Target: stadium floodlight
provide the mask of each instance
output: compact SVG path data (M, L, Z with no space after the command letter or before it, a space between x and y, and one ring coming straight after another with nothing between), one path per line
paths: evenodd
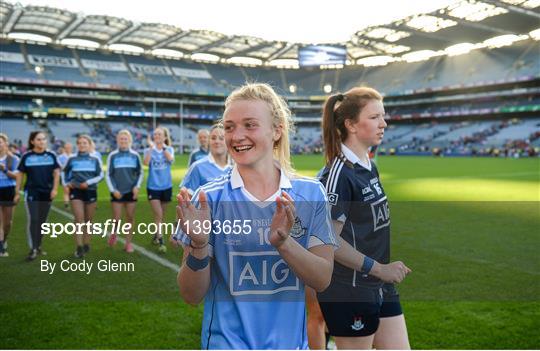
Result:
M176 50L166 49L155 49L151 51L152 54L159 57L159 56L169 58L180 58L184 57L184 54L181 52Z
M29 33L15 32L11 32L13 33L9 33L7 37L11 39L18 40L34 42L41 43L51 43L52 39L46 36L35 34Z
M133 53L139 53L139 54L144 52L144 49L140 47L132 45L124 44L112 44L107 47L111 50L114 51Z
M437 52L432 50L419 50L421 51L417 51L409 53L408 53L402 56L402 59L406 61L407 62L416 62L430 59L432 57L441 55L441 52Z
M465 54L478 47L477 45L469 43L459 43L461 44L456 44L446 48L444 51L449 56L455 56Z
M36 66L35 65L34 70L36 73L36 74L41 75L44 71L44 67L42 66Z
M540 40L540 28L535 30L534 30L530 32L529 31L529 35L532 39L536 40Z
M410 36L410 34L406 32L402 31L398 31L386 28L380 27L382 28L375 28L366 33L365 36L375 39L380 39L384 38L386 41L393 42L409 36Z
M417 15L411 19L406 22L407 26L426 32L435 32L441 29L457 25L457 22L452 20L444 19L429 15Z
M323 91L327 94L331 93L332 91L332 85L328 83L326 83L323 87Z
M59 41L62 45L78 47L79 48L91 48L95 49L100 47L99 43L94 41L81 39L76 39L66 38Z
M196 61L211 62L218 62L220 59L220 57L216 55L204 53L195 53L191 55L191 59Z
M262 60L256 58L248 57L243 57L237 56L239 57L232 57L228 59L227 58L227 63L241 65L258 66L262 65Z
M518 35L509 34L507 35L503 35L491 38L484 41L483 43L486 47L493 48L498 48L500 47L512 45L514 42L526 39L528 38L528 35L522 35L518 36Z
M299 68L299 64L298 60L294 59L276 59L267 63L268 66L271 66L279 68Z
M540 0L529 0L522 3L521 6L527 8L535 8L539 6L540 6Z
M362 58L356 61L357 64L362 65L367 67L378 66L384 66L391 62L393 62L396 60L394 57L388 56L370 56L372 57L368 57Z
M398 54L403 52L410 51L411 48L407 46L401 45L397 45L381 43L377 43L373 45L373 46L389 54Z
M292 83L294 84L290 84L289 87L289 92L293 94L295 94L297 92L297 88L296 84Z
M507 3L513 5L518 5L525 8L534 8L540 6L540 0L501 0L502 2Z
M472 1L464 0L454 5L448 6L448 15L458 18L463 19L470 21L481 21L486 18L506 13L509 11L506 9L489 4L478 1Z

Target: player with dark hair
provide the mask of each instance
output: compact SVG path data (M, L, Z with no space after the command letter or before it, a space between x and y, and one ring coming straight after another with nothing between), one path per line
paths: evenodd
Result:
M347 93L330 96L325 103L322 124L326 164L321 180L325 185L331 209L334 227L340 246L335 253L335 263L331 286L327 290L317 295L322 313L330 334L334 337L337 347L341 349L410 349L404 316L399 301L399 296L392 283L400 283L410 271L401 261L390 263L390 216L387 197L382 186L377 168L368 155L369 149L382 141L386 125L382 97L376 90L365 87L351 89Z
M27 232L30 251L27 257L28 262L34 260L38 254L46 255L41 246L42 241L41 228L42 223L46 222L51 205L51 201L56 197L60 176L60 168L55 154L47 150L47 136L45 132L41 131L34 131L30 133L28 141L28 151L21 158L18 168L17 178L14 201L17 202L19 198L19 192L25 174L26 176L26 182L24 186L25 205L28 217L28 222Z

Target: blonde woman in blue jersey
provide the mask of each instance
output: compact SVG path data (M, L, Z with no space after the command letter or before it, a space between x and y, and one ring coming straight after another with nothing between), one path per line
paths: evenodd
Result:
M209 154L195 162L191 165L180 185L180 188L185 187L191 195L201 186L215 179L228 173L231 169L231 165L227 151L227 147L225 143L225 136L223 126L218 123L211 128L209 138Z
M172 183L171 166L174 162L174 151L170 137L169 129L163 127L157 127L153 133L153 140L149 140L150 147L145 151L143 164L149 167L147 186L147 196L152 208L155 223L159 229L166 212L167 204L171 201L172 193ZM153 239L153 244L159 244L159 252L166 252L166 247L163 240L162 233L158 232Z
M291 124L290 113L284 101L267 84L248 84L232 92L226 101L223 122L227 147L235 165L230 174L204 185L195 192L191 201L187 190L183 188L178 196L177 214L182 224L177 233L184 245L183 264L178 276L180 294L187 303L195 305L204 300L204 312L201 342L201 348L218 349L307 349L304 288L307 284L317 291L323 291L330 282L335 244L324 189L316 180L296 176L291 166L288 136ZM203 231L199 230L198 223L203 223Z

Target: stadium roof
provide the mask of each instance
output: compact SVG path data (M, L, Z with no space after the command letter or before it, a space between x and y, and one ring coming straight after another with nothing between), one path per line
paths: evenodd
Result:
M123 18L95 15L85 15L55 8L36 6L24 6L1 1L0 7L1 36L15 38L22 33L37 35L45 41L66 44L83 40L90 46L119 50L130 48L143 52L159 55L183 57L207 61L216 61L243 64L290 64L294 66L298 55L298 48L304 44L279 41L271 41L249 36L230 35L204 30L184 30L173 25L156 23L137 23ZM508 45L515 41L532 37L536 39L540 36L540 0L460 0L448 6L429 13L413 15L387 24L368 27L355 32L348 41L340 44L347 46L347 64L377 65L398 60L414 61L444 54L460 54L475 48Z

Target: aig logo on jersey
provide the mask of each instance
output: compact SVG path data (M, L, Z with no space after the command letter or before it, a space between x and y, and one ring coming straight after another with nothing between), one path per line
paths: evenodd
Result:
M386 196L373 203L371 203L371 207L374 225L374 231L378 231L377 230L387 226L390 224L390 217L389 208Z
M289 290L300 290L299 280L281 257L278 252L268 251L262 252L229 252L229 287L231 295L235 296L255 294L260 295L268 295Z

